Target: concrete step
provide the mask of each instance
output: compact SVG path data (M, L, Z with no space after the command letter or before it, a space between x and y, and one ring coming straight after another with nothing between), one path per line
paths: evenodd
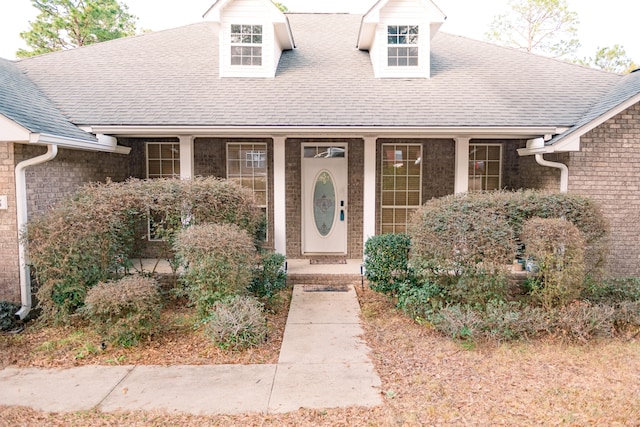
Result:
M335 285L361 285L362 281L362 276L359 274L318 274L296 273L292 274L290 272L287 276L287 285L322 285L326 286Z

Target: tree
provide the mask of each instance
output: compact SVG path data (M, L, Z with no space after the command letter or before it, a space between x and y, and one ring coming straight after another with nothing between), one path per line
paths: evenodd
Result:
M596 67L611 72L619 73L630 72L638 67L631 58L628 57L623 46L616 44L611 47L598 48L594 59L590 61Z
M574 54L580 45L577 36L577 27L579 21L576 13L569 10L565 0L509 0L510 12L495 17L486 36L488 40L504 45L557 58Z
M30 29L21 33L21 37L31 50L20 49L16 54L19 59L50 52L68 49L114 39L135 34L137 17L128 13L128 7L115 0L31 0L33 6L40 12L35 21L30 22Z
M276 1L272 2L284 13L288 12L288 8L283 4L279 2L274 2Z

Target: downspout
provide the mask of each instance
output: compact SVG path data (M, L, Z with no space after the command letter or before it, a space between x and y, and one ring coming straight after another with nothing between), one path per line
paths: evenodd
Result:
M21 307L15 315L17 319L24 320L29 313L32 307L31 282L30 273L26 258L26 251L25 244L20 237L20 233L23 231L28 219L27 206L27 200L26 177L25 168L47 162L55 158L58 152L58 146L53 144L47 144L47 153L21 162L15 168L16 190L16 199L17 203L16 207L17 215L18 242L20 273Z
M568 193L568 167L562 163L552 162L544 159L543 154L535 154L535 158L537 163L542 166L555 168L560 169L561 173L560 182L560 193Z

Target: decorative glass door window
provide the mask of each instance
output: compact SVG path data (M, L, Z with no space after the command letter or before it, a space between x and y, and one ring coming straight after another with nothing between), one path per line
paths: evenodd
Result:
M334 183L329 172L323 170L318 177L314 185L313 206L314 220L318 233L325 238L330 232L334 225L336 206L336 191Z
M262 42L263 38L262 31L262 25L237 25L235 24L231 26L231 65L258 66L262 66Z
M388 64L389 67L405 66L418 66L419 54L419 26L412 26L403 25L399 26L387 26Z
M418 144L382 144L381 182L381 233L393 233L406 232L409 216L421 205L422 177L422 147Z
M501 177L502 165L501 161L502 149L502 144L470 144L469 149L469 186L468 191L473 192L480 191L497 190L501 188Z

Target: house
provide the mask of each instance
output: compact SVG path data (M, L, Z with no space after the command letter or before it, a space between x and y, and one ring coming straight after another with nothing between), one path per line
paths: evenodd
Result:
M291 259L327 255L361 259L365 240L374 234L405 231L407 218L418 205L434 197L477 190L534 188L588 195L600 203L611 225L612 246L608 264L610 275L640 275L640 96L640 73L617 75L440 32L445 16L430 0L379 0L363 17L347 14L283 14L268 0L217 0L200 23L16 61L0 61L0 299L17 300L28 284L19 261L24 259L17 231L29 215L38 215L84 182L110 179L215 176L235 180L253 190L268 219L268 244Z

